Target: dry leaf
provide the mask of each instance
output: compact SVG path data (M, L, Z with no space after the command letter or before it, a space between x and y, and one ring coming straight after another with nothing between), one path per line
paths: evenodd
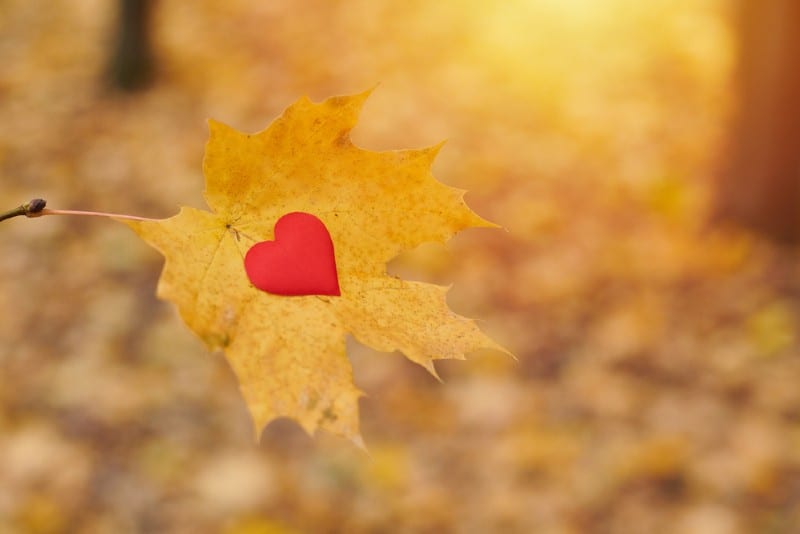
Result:
M350 364L345 353L345 337L349 332L360 342L381 351L399 351L434 373L434 359L459 358L478 348L501 349L470 321L450 311L445 301L446 287L402 280L386 275L386 263L400 252L428 241L445 241L457 231L472 226L494 226L473 213L462 200L463 192L435 181L429 169L440 146L417 150L374 152L354 147L348 135L369 92L353 96L334 97L318 105L303 97L262 132L249 136L212 120L204 163L208 211L185 207L173 218L151 222L127 222L140 236L166 257L157 295L175 303L183 320L212 349L222 349L241 383L241 389L253 417L256 435L274 418L284 416L296 419L309 434L320 427L362 444L358 426L358 398L362 393L354 386ZM259 277L279 270L294 283L304 278L270 260L295 262L301 271L307 263L328 265L320 268L339 285L326 291L304 288L283 294L273 294ZM321 249L327 229L335 258L315 258L316 252L305 255L301 244L319 239ZM288 214L291 220L276 241L295 251L279 258L271 250L277 221ZM323 225L313 237L291 232L291 224L312 226ZM264 247L261 267L249 258L246 271L244 257L262 255L253 246Z

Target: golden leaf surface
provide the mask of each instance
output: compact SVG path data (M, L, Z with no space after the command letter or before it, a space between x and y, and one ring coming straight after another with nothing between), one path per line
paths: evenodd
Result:
M447 288L389 277L385 263L404 250L432 241L442 242L466 227L493 226L467 208L461 191L437 182L429 169L440 146L416 150L373 152L355 147L349 136L368 93L332 98L318 104L302 97L262 132L249 136L212 120L204 162L205 198L212 211L184 207L173 217L159 221L127 222L136 233L165 256L165 265L158 285L157 296L175 303L184 322L212 349L222 349L237 377L253 419L256 435L273 419L283 416L296 420L310 434L321 428L362 444L358 424L358 390L353 383L351 367L345 352L345 337L349 332L360 342L380 351L399 351L434 374L434 359L463 359L466 353L482 348L502 349L469 320L450 311L445 300ZM274 239L274 225L282 215L299 211L313 214L326 225L334 244L341 296L284 296L270 294L251 285L242 259L253 244Z

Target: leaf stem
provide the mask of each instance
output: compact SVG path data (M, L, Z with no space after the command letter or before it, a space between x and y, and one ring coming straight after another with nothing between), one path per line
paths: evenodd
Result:
M66 215L89 216L96 216L116 219L120 219L140 221L155 221L156 219L124 214L77 210L69 210L49 209L45 208L47 202L42 199L34 199L18 207L0 214L0 221L23 215L30 218L48 215Z
M118 219L122 219L140 221L155 221L156 219L137 216L125 214L121 214L102 212L75 210L42 209L41 215L66 215L89 216L95 216Z

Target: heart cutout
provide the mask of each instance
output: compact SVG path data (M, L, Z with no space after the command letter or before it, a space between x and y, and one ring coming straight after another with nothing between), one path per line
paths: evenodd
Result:
M244 258L245 269L249 279L254 286L268 293L287 296L314 295L326 295L339 296L340 292L333 245L329 232L323 222L312 214L301 212L292 212L281 217L276 223L274 229L275 240L256 243L248 251Z

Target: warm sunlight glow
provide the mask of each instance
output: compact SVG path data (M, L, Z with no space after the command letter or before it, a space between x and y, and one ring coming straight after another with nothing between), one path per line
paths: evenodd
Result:
M800 266L798 248L764 241L756 231L800 242L799 118L800 0L50 0L0 0L0 532L217 532L232 534L329 532L692 533L799 532L800 514ZM332 95L357 95L372 88L362 110L340 108L317 104ZM146 247L114 213L156 219L131 223L157 250ZM519 359L471 348L488 346L480 330ZM720 204L750 226L723 226ZM260 428L273 417L255 445L249 408ZM258 135L294 101L289 118ZM503 228L487 229L462 206L470 210ZM207 344L228 353L211 353L189 332L193 327Z

